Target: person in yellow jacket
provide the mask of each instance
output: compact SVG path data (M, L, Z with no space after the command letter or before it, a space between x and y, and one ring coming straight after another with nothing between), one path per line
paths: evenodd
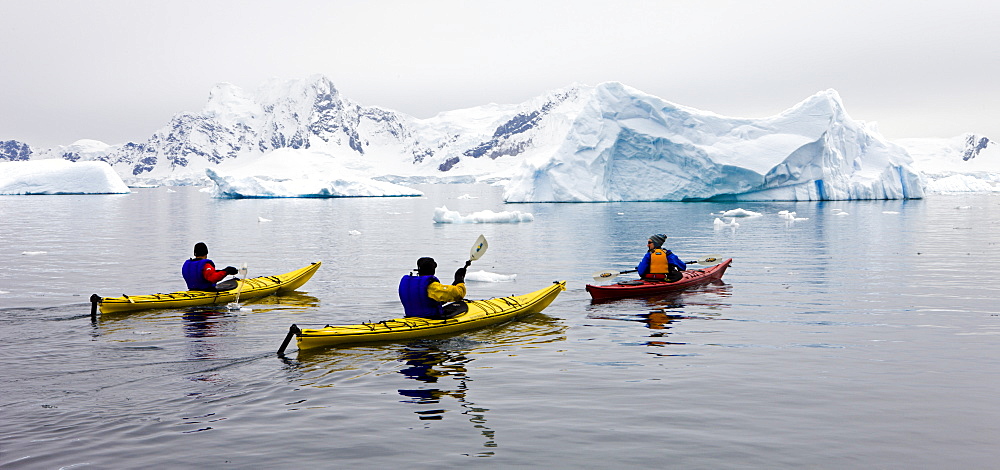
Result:
M462 300L466 294L466 288L464 282L467 268L472 261L467 261L464 267L458 269L455 273L453 285L443 285L435 275L437 265L433 258L424 257L417 260L417 275L409 274L402 277L398 288L399 296L405 312L405 317L420 317L434 319L442 319L449 318L461 312L446 308L445 302L456 302Z
M648 251L647 252L636 269L641 278L649 280L665 280L671 282L677 281L682 278L681 271L686 271L686 264L676 255L669 250L662 249L662 245L666 241L667 236L663 234L655 234L650 236L647 242Z

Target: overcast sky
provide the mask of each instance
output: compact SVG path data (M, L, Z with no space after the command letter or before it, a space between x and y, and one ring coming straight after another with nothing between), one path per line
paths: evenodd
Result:
M145 140L178 112L201 111L214 84L226 81L251 91L269 79L302 79L314 74L327 75L345 96L363 105L376 105L424 118L444 111L493 103L518 103L560 86L618 81L675 103L737 117L764 117L776 114L823 89L837 89L853 119L877 122L886 138L949 137L972 131L1000 139L1000 2L993 0L781 1L544 1L222 1L200 0L138 1L0 0L0 140L20 140L36 147L65 145L86 137L112 144Z

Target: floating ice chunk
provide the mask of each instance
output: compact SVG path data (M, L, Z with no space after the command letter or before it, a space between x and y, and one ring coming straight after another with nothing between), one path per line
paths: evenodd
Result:
M534 220L533 214L517 211L513 211L495 212L491 210L485 210L473 213L463 216L459 212L448 210L446 206L435 208L434 223L511 223L530 222Z
M467 273L465 280L467 281L486 282L511 282L516 280L516 274L510 274L508 275L488 272L483 270Z
M730 218L730 222L726 222L719 218L715 218L714 222L714 226L716 229L729 228L736 229L740 224L736 222L735 218Z
M258 222L260 223L269 222L273 220L269 219L259 216L258 218Z
M48 253L45 251L24 251L20 254L30 256L34 256Z
M884 211L881 213L886 214L899 214L899 212L897 211Z
M839 211L834 213L835 216L847 216L850 214L848 213L843 211Z
M809 219L807 218L802 218L796 217L796 212L792 211L783 210L778 213L779 217L787 221L793 222L796 221L804 221Z
M740 208L729 210L721 213L720 216L725 217L759 217L763 215L762 213L747 210Z
M475 196L471 196L470 194L464 194L456 198L459 199L477 199L479 198Z
M356 236L361 235L361 232L357 230L351 230L347 233L352 236Z

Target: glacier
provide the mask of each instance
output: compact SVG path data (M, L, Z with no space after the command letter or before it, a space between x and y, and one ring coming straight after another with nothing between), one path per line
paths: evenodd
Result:
M413 196L421 194L406 185L430 183L483 183L503 186L506 202L705 201L880 199L921 198L924 194L957 190L987 191L998 187L996 146L986 138L971 134L950 139L913 139L890 142L881 136L875 124L851 120L837 91L823 90L774 117L738 119L678 105L613 81L594 86L573 85L546 93L518 104L494 104L446 112L424 119L349 100L323 75L297 80L272 80L249 92L225 82L214 87L201 111L179 113L144 141L110 145L92 139L40 150L17 141L0 141L0 161L58 160L107 162L129 186L210 185L216 197L288 197Z
M49 159L51 160L25 160L0 162L0 195L46 195L69 194L123 194L131 192L119 175L104 161L91 161L77 162Z

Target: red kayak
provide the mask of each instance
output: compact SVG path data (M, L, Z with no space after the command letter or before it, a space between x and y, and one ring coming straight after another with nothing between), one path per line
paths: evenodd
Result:
M614 284L600 286L586 284L586 289L595 300L601 300L655 294L668 292L705 284L714 281L720 280L732 261L732 257L716 265L702 269L683 271L683 278L674 282L642 280L625 281Z

